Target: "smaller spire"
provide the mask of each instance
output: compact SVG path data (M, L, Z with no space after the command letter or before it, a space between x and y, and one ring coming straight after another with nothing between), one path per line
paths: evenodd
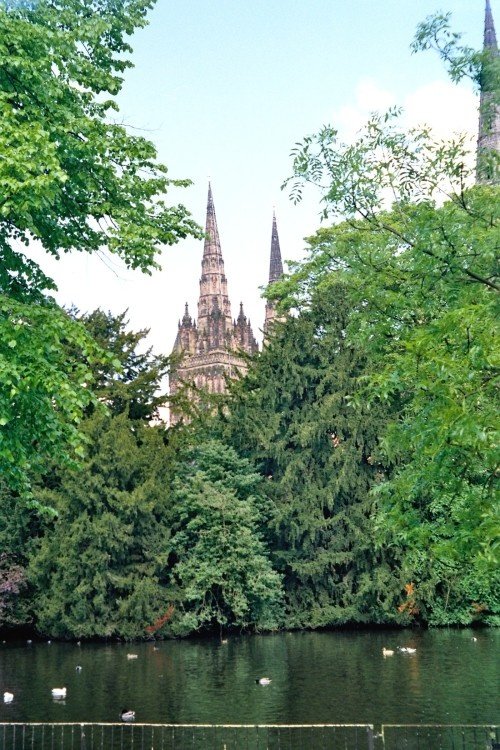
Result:
M486 0L485 12L484 35L484 49L498 50L496 35L492 11L491 9L490 0Z
M269 284L273 283L279 279L283 274L283 269L277 225L275 213L273 209L272 235L271 240L271 248L269 272Z

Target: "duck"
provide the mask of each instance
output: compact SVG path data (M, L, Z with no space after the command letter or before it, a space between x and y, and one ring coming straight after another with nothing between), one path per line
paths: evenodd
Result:
M67 688L65 687L62 688L53 688L51 691L53 697L56 698L66 698Z
M4 704L5 703L10 703L12 702L14 698L14 694L10 692L4 692L3 697Z
M266 677L262 677L257 679L256 678L256 683L257 683L264 686L269 685L272 681L270 678Z
M388 649L384 647L383 646L382 652L384 657L389 656L393 656L394 654L394 650L392 649Z
M417 648L405 647L400 647L399 650L400 652L405 653L412 654L416 653Z
M81 665L77 665L76 667L76 671L78 672L82 671L82 667Z
M128 654L127 655L127 659L131 660L139 658L137 654L130 653Z
M124 709L122 709L120 713L120 719L123 721L131 721L135 719L135 711Z

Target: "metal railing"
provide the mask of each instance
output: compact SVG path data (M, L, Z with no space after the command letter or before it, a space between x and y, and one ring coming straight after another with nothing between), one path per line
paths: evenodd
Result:
M200 724L74 723L0 723L0 750L320 750L374 750L374 730L372 725L330 724L304 725Z
M221 724L141 724L135 723L0 723L0 750L500 750L500 727L496 725L383 724L376 733L372 724L295 724L289 725Z
M500 750L500 727L496 725L454 725L416 724L406 725L386 724L381 726L380 747L384 750Z

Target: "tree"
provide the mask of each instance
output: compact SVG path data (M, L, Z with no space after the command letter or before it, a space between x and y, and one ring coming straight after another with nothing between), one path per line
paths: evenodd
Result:
M13 5L1 0L0 11L0 271L0 471L17 491L26 492L32 476L54 455L65 461L81 451L78 424L90 401L91 365L97 357L106 359L80 326L69 318L45 294L55 286L19 248L34 241L54 257L69 251L117 253L129 267L148 272L157 266L157 255L165 244L172 245L187 235L202 236L183 205L168 206L164 199L168 188L187 185L189 181L169 179L166 167L157 163L155 147L146 139L128 133L125 126L112 121L124 71L130 66L128 36L145 24L145 14L152 5L151 0L47 0Z
M106 250L118 254L131 267L148 271L156 265L156 255L161 248L191 234L200 237L200 232L183 206L168 207L163 197L169 187L188 185L189 181L168 179L166 167L157 163L154 145L142 137L128 134L126 126L110 121L110 115L118 109L114 98L121 89L124 71L132 65L126 56L132 49L125 38L146 23L146 13L153 5L152 0L40 0L32 4L8 8L3 1L0 7L0 152L4 156L0 162L0 249L12 263L19 260L19 254L12 255L12 241L28 242L37 239L46 251L56 256L70 250L93 252Z
M166 552L172 519L170 488L175 468L173 453L166 444L164 426L150 426L162 397L158 394L168 358L152 355L151 350L141 351L147 331L128 331L124 313L117 316L98 310L80 319L94 339L114 357L106 362L96 361L93 373L97 399L108 407L90 409L80 427L86 441L85 455L78 467L54 466L34 488L34 497L41 506L54 509L38 531L39 538L26 543L27 517L5 525L24 540L35 623L41 632L62 638L83 637L145 637L149 626L156 621L169 605L164 572L168 556ZM3 523L0 515L0 541Z
M32 606L37 629L44 634L62 638L123 637L128 638L146 637L147 627L156 621L169 604L168 593L162 582L167 559L166 551L169 534L169 496L166 488L170 480L170 466L163 439L163 430L132 421L124 413L114 416L95 413L85 421L84 429L88 442L87 454L79 471L65 470L50 478L48 486L37 493L41 502L55 509L56 517L45 525L45 532L30 559L28 578L33 591Z
M294 153L293 197L300 199L303 180L321 187L324 216L343 216L344 222L332 228L321 230L313 241L310 257L282 293L289 294L288 305L309 297L324 278L341 278L354 295L356 311L347 329L347 339L363 343L372 367L358 398L374 403L401 401L402 407L380 437L383 456L397 467L388 480L379 485L378 544L403 550L402 573L406 578L408 598L399 607L435 623L493 621L498 604L495 598L499 529L494 490L498 463L495 384L498 350L494 335L499 286L494 263L498 251L499 189L493 186L469 187L468 156L462 138L448 143L436 143L427 129L414 129L406 133L397 127L397 112L373 117L356 143L346 146L339 143L336 131L328 126L315 136L307 137Z
M82 416L94 400L92 392L92 369L98 360L104 365L110 358L92 339L81 324L72 320L67 313L48 301L28 303L0 294L0 475L17 494L28 493L33 477L42 473L55 456L61 462L69 463L83 454L83 445L79 427Z
M131 420L152 420L159 417L158 409L166 400L162 382L170 367L170 357L163 355L152 354L152 347L144 348L149 330L131 331L127 329L126 311L116 316L98 309L91 313L78 317L94 341L111 356L106 360L96 361L93 371L93 389L98 398L101 397L111 413L115 415L125 412Z
M392 574L387 560L376 554L371 540L374 503L368 491L383 474L376 458L378 436L387 420L385 409L378 405L371 410L355 400L360 378L369 366L363 347L346 338L345 334L352 311L348 287L329 277L314 290L308 303L297 307L296 315L275 326L259 358L252 364L246 377L232 386L227 409L222 415L225 439L256 465L265 477L271 511L267 516L267 531L274 566L284 577L288 625L296 627L318 627L350 622L398 620L395 603L403 585Z
M26 615L22 608L18 606L18 595L25 586L25 570L15 562L5 553L0 553L0 628L7 626L12 626L24 622Z
M239 458L234 450L213 439L188 451L179 467L178 476L174 483L174 522L169 547L169 583L178 610L170 625L170 631L179 635L214 628L240 628L273 629L279 626L281 619L281 583L279 575L272 569L268 552L259 532L260 507L263 502L260 477L254 472L248 461Z

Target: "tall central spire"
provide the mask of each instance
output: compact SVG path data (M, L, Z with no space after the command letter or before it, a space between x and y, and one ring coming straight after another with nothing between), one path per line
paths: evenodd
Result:
M500 116L498 81L499 52L490 0L486 0L484 26L483 54L480 83L480 103L476 177L478 183L491 183L495 184L499 183Z
M198 304L198 326L200 333L207 331L217 322L217 327L220 332L219 338L221 344L226 332L231 330L232 320L225 273L211 186L209 182L206 219L206 232L202 262L202 272L200 280L200 292Z
M184 314L178 325L178 330L173 350L176 355L169 379L171 401L170 422L175 425L180 419L191 420L190 410L186 408L186 398L193 405L199 403L201 390L211 393L225 393L227 380L247 371L248 367L247 355L256 354L258 348L249 319L245 316L242 303L236 322L232 319L212 191L209 183L206 218L206 232L203 250L197 320L193 322L186 303ZM179 401L176 396L182 387L187 388Z

